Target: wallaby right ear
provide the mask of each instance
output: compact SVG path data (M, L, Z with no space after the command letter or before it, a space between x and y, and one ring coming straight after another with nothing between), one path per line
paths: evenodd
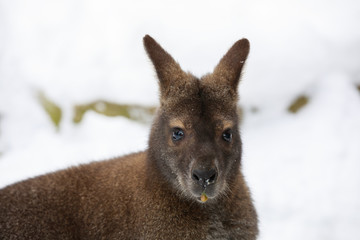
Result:
M244 39L239 40L235 43L233 45L223 57L218 64L214 70L213 75L216 77L213 79L216 79L230 85L234 89L235 93L237 88L242 69L245 62L249 53L250 45L248 39L242 38Z
M148 55L152 62L155 68L158 78L160 82L160 87L161 95L164 96L168 90L171 82L174 81L178 82L185 78L186 74L181 68L179 64L150 36L146 35L143 39L144 46Z

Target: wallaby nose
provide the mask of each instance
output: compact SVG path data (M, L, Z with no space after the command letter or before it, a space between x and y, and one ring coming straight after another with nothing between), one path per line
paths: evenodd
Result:
M204 187L205 188L209 185L215 183L217 176L217 171L214 169L206 170L194 169L192 175L193 181L194 179L196 183Z

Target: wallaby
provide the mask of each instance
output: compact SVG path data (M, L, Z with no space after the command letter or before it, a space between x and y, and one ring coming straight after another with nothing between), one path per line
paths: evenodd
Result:
M241 171L242 145L239 132L237 106L238 96L237 89L242 69L249 52L249 41L245 39L238 40L220 61L212 73L199 78L182 70L177 62L151 37L147 35L143 39L145 48L155 68L160 88L160 105L152 127L147 150L111 160L87 164L48 174L14 184L0 190L0 239L200 239L240 239L245 240L256 239L258 232L257 217L248 188Z

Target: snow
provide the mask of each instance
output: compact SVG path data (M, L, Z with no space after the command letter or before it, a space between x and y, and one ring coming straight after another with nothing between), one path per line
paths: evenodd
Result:
M150 125L138 123L119 117L108 118L89 111L80 125L72 124L73 106L101 99L116 102L156 106L158 95L155 74L142 46L142 36L150 34L177 59L183 68L199 76L210 71L235 40L245 37L250 40L251 50L239 89L241 105L245 112L241 131L244 144L243 170L250 185L259 215L262 240L281 239L359 239L360 233L360 95L356 87L360 82L360 31L357 26L360 21L360 3L352 0L326 0L222 1L159 1L71 0L57 1L35 0L31 1L17 0L10 1L0 0L0 187L23 179L70 166L117 156L146 148ZM58 132L54 127L36 99L36 91L42 91L63 109L64 115ZM290 103L301 93L309 97L309 103L295 115L285 111Z
M337 74L328 76L308 88L313 90L310 94L310 104L293 117L285 112L281 114L270 125L265 122L254 124L252 120L262 116L249 116L246 120L243 130L243 136L245 143L246 174L252 184L252 191L261 215L262 237L266 239L276 235L281 239L355 239L360 234L358 229L360 206L360 176L359 172L360 136L360 95L354 87L353 82L346 75Z

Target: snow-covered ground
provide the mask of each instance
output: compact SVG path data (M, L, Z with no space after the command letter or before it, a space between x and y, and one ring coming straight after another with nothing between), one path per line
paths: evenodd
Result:
M240 86L240 104L245 110L242 131L244 146L243 169L252 191L259 215L262 240L281 239L347 240L360 239L360 93L356 88L360 83L360 2L351 0L328 0L218 1L165 1L67 0L59 1L37 0L0 0L0 187L22 179L76 164L112 157L146 148L149 126L120 117L111 118L88 112L80 125L72 124L73 106L99 99L122 103L157 105L157 87L154 71L142 47L142 37L149 33L180 62L181 66L199 76L211 70L233 42L245 36L251 43L251 52ZM54 127L36 99L36 94L40 89L63 109L64 115L58 132ZM309 95L309 103L295 115L285 111L293 100L301 94Z

